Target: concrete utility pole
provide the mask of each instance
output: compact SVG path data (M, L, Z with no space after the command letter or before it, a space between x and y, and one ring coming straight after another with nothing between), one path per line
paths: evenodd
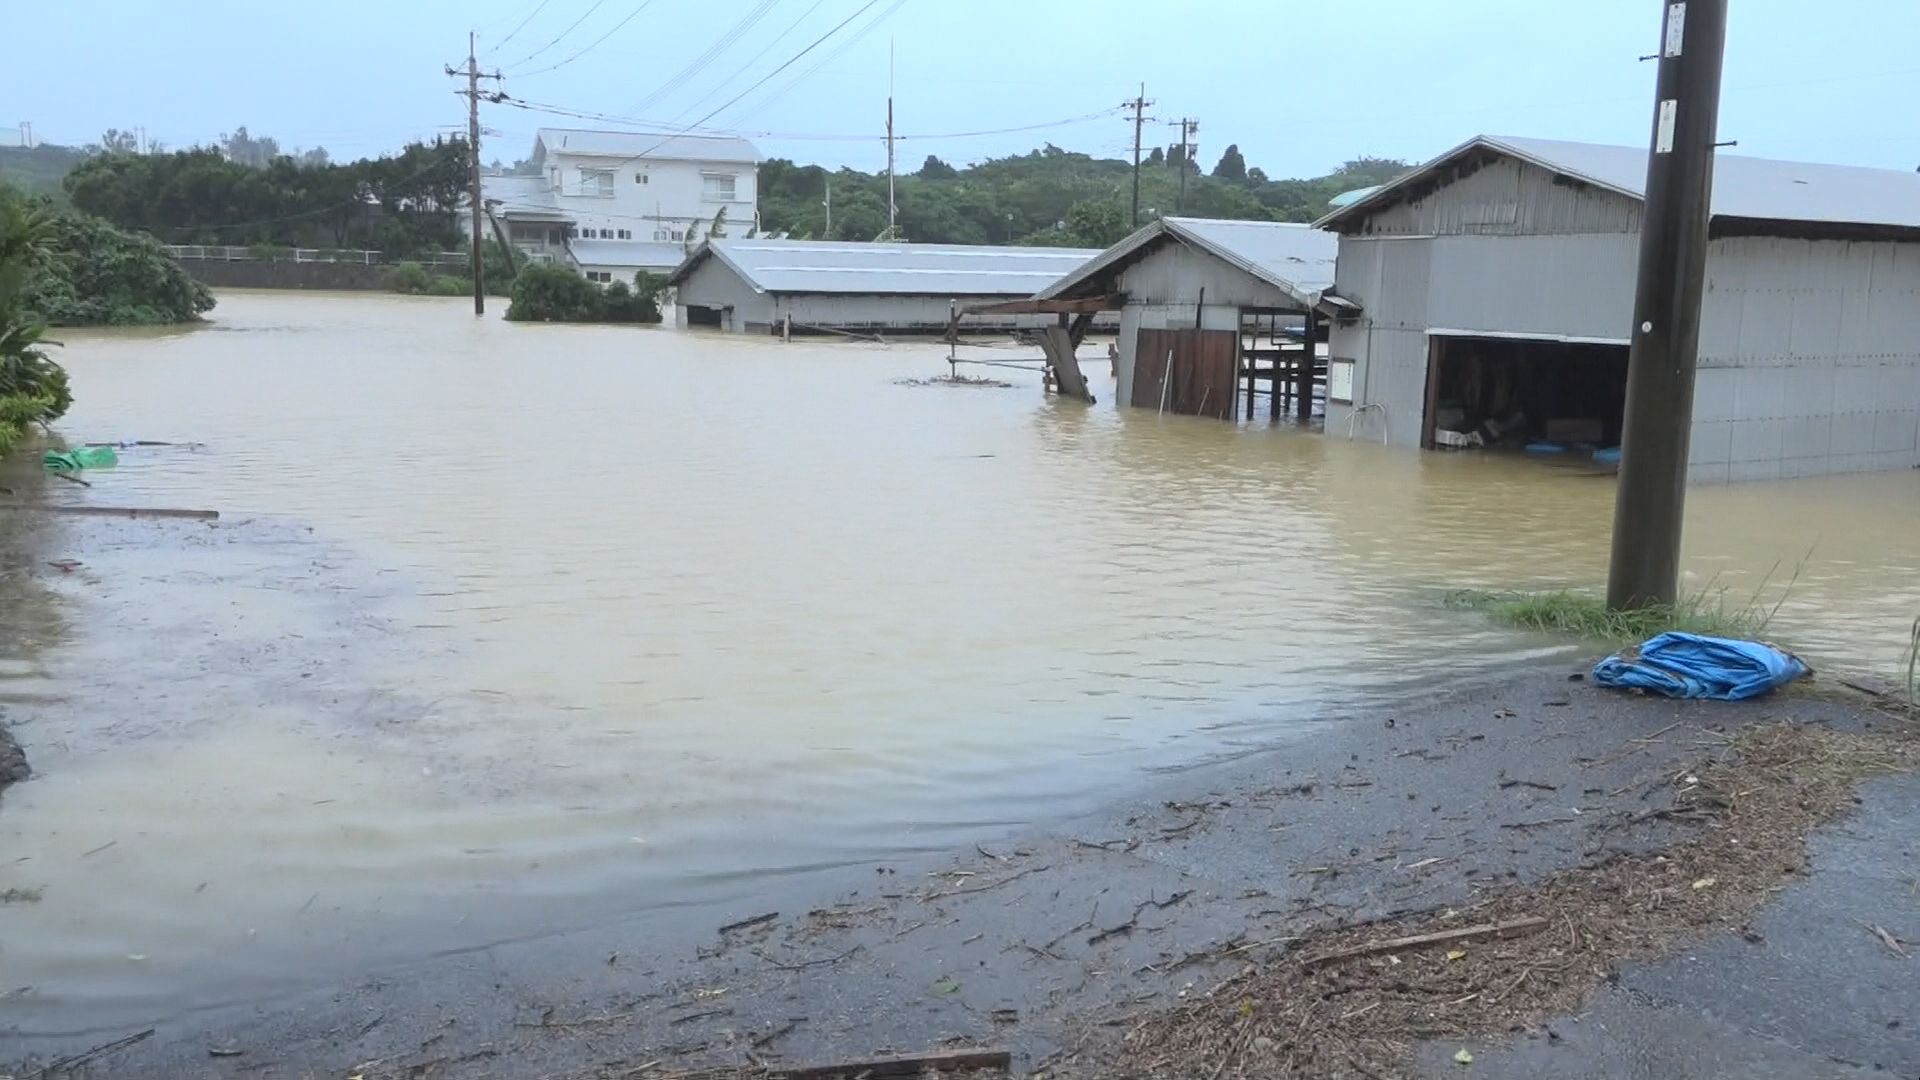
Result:
M444 69L449 76L464 74L467 80L467 89L455 92L468 98L469 114L468 118L470 162L471 242L472 246L471 265L473 283L474 311L476 316L484 314L483 229L483 208L481 182L481 131L478 114L478 104L482 96L478 88L479 78L502 79L497 71L487 75L478 70L475 52L474 34L469 34L469 53L464 72L447 65ZM499 101L502 95L494 94L492 100Z
M1628 610L1675 603L1690 439L1727 8L1727 0L1665 2L1651 150L1646 180L1619 477L1607 599L1610 610Z
M825 196L823 204L825 208L825 227L822 239L832 240L831 217L831 174L825 176Z
M1184 196L1187 184L1187 177L1193 165L1193 155L1197 150L1197 143L1194 138L1197 134L1198 121L1190 118L1184 118L1180 121L1181 135L1182 159L1180 163L1179 185L1176 201L1176 214L1182 213L1184 206Z
M1140 207L1140 173L1142 141L1142 127L1144 120L1144 108L1151 103L1144 98L1144 83L1141 83L1138 97L1122 105L1132 107L1134 115L1133 166L1131 212L1131 221L1134 228L1139 227Z
M482 216L483 212L480 167L480 126L478 116L478 72L474 46L474 35L470 32L468 67L470 182L472 250L472 277L475 316L484 315L484 285Z
M893 87L894 70L893 65L893 44L890 39L889 52L889 95L887 101L887 116L886 125L887 147L888 210L887 238L892 241L896 222Z

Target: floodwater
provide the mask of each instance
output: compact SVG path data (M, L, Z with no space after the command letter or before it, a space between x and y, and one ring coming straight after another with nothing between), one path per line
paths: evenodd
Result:
M352 977L410 959L682 905L740 899L783 878L961 845L1113 799L1141 774L1304 733L1377 704L1556 655L1567 646L1498 628L1440 603L1450 588L1597 584L1604 576L1612 480L1493 455L1427 455L1295 430L1116 412L1101 363L1095 408L1044 398L1030 372L978 367L1013 388L903 385L945 371L943 346L731 338L648 328L525 326L472 318L459 300L229 292L206 327L65 335L78 405L59 428L68 440L151 439L201 444L131 449L87 491L29 476L33 497L66 502L219 509L219 524L10 515L0 699L39 773L0 801L0 888L40 889L43 899L0 905L0 1030L73 1033ZM1686 563L1692 584L1782 602L1774 629L1817 661L1892 671L1920 606L1920 472L1697 489L1690 497Z

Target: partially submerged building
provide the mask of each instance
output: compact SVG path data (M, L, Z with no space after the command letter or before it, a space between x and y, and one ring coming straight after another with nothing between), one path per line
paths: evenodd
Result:
M759 239L708 239L671 273L680 326L708 326L738 332L816 331L922 333L945 332L955 307L1028 297L1100 253L1082 249ZM1052 322L1049 316L1025 314L982 317L974 325L1039 326Z
M631 132L543 128L536 133L526 175L507 174L482 176L483 199L508 240L530 257L573 267L593 281L632 280L637 271L664 273L677 266L720 217L735 230L748 230L756 223L758 151L749 141L732 137L685 135L666 136Z
M1332 213L1315 224L1338 234L1338 269L1328 302L1358 305L1330 333L1328 430L1423 447L1485 443L1616 445L1621 424L1647 160L1645 149L1483 135ZM1788 162L1721 154L1716 158L1689 472L1691 481L1722 481L1920 466L1920 176L1910 172Z
M1149 223L1038 293L1040 301L1104 301L1120 310L1116 398L1119 404L1228 419L1243 404L1251 417L1255 383L1264 379L1271 389L1270 412L1277 418L1285 399L1304 417L1312 407L1314 382L1323 378L1314 343L1322 337L1321 293L1333 283L1337 238L1304 224L1169 217Z

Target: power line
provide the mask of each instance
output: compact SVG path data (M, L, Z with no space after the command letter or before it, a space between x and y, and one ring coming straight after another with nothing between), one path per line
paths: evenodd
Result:
M508 66L513 67L523 64L533 59L551 48L575 29L603 5L606 0L596 0L582 16L547 43L526 56Z
M772 101L783 99L795 88L857 44L904 5L905 0L893 0L891 6L857 30L817 63L783 85L778 93L769 96L744 114L748 118L764 110ZM864 12L864 8L855 13L855 17Z
M488 55L504 47L549 4L552 0L540 0L533 10L500 41L487 50Z
M798 18L779 34L773 38L756 54L738 67L737 71L715 86L713 90L692 102L673 118L672 122L677 122L719 93L737 77L751 69L770 51L785 40L824 4L826 0L814 0L813 4Z
M533 112L598 122L623 124L630 127L655 129L635 133L676 137L684 135L759 138L797 141L844 142L884 142L885 134L780 132L769 130L680 128L673 124L645 120L638 118L574 109L504 95L497 103ZM1113 107L1071 117L999 128L952 132L909 134L895 134L895 141L920 141L979 137L1023 132L1068 126L1106 118L1120 112L1122 107Z
M868 0L862 7L823 34L736 96L678 132L669 135L641 152L616 163L616 167L645 157L674 139L692 132L707 121L748 95L811 52L860 16L878 4L881 0Z
M712 62L769 12L778 0L759 0L756 6L725 32L711 46L629 109L636 112L646 108L678 89Z
M615 34L650 6L653 0L643 0L631 13L590 44L559 62L534 71L519 73L513 77L525 78L546 73L568 65L586 54Z

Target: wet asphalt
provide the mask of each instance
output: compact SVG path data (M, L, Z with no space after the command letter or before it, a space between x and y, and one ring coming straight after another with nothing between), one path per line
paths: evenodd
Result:
M1852 728L1881 721L1858 704L1799 693L1741 705L1666 702L1600 691L1559 667L1448 698L1327 720L1262 751L1154 776L1098 813L933 859L856 868L769 888L748 906L671 909L566 934L503 942L369 975L351 986L155 1019L153 1036L93 1062L91 1075L208 1077L551 1076L601 1063L700 1065L844 1061L951 1045L1007 1047L1020 1070L1206 987L1317 929L1456 905L1478 893L1619 853L1667 847L1690 827L1658 820L1622 825L1664 792L1671 775L1725 743L1696 734L1786 719ZM1763 947L1711 936L1658 962L1629 966L1582 1013L1551 1025L1553 1034L1477 1048L1472 1077L1920 1076L1920 979L1858 921L1920 940L1913 848L1920 781L1903 776L1869 782L1859 811L1816 835L1811 873L1762 911ZM114 1037L102 1033L0 1052L21 1074ZM1451 1043L1421 1049L1429 1075L1463 1075Z

